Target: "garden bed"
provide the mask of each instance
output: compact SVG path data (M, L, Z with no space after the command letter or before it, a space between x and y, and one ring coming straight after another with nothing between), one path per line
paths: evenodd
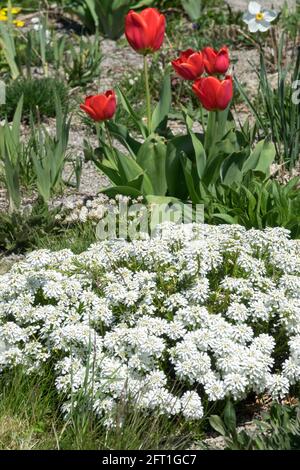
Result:
M97 1L68 0L62 4L26 2L8 7L0 1L0 100L0 174L0 448L75 449L258 449L299 448L300 318L300 122L298 81L300 77L299 8L294 1L260 3L237 0L207 2L155 0L143 2L123 0L119 11L112 11L112 2L104 0L101 12ZM95 5L95 14L90 12L88 2Z

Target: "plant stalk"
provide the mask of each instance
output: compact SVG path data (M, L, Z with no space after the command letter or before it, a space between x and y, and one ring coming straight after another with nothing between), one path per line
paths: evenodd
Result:
M149 82L148 65L147 56L144 56L144 67L145 87L146 95L147 115L147 122L149 134L151 133L151 114L152 116L151 107L151 99Z
M112 151L113 151L114 147L113 149L113 144L110 132L106 121L104 122L106 134L109 145Z

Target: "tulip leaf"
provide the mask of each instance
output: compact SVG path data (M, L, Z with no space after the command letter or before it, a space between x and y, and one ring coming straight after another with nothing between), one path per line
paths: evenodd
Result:
M115 186L113 187L105 188L99 191L104 194L105 194L110 198L114 198L118 195L122 195L129 196L135 198L142 196L142 192L133 187L127 186Z
M177 136L168 142L167 150L166 171L166 177L168 185L168 192L170 196L174 196L184 200L187 198L188 192L186 184L182 166L181 157L182 151L185 155L192 156L194 151L193 147L193 143L190 135L181 136Z
M136 140L130 136L128 128L126 126L118 124L112 121L108 121L107 125L112 135L119 140L119 142L125 145L131 153L133 157L134 156L138 153L139 149L140 149L141 143Z
M118 155L117 159L117 163L119 171L122 176L124 182L127 182L132 180L139 176L143 173L143 169L138 165L136 161L129 156L127 154L126 156L122 154L116 154Z
M243 151L232 154L224 160L221 166L220 172L222 181L225 185L229 186L235 183L241 183L243 178L243 174L242 172L243 166L247 158L247 152Z
M199 0L182 0L182 6L186 12L190 19L190 20L195 21L199 19L201 15L202 9L202 2Z
M141 0L139 1L134 3L134 5L130 6L133 10L142 8L150 5L153 4L153 0ZM124 0L118 0L119 2L123 2L124 4Z
M211 184L215 184L217 181L220 175L220 169L222 164L224 160L224 156L222 152L216 152L208 161L206 165L204 173L202 178L205 184L208 186Z
M182 152L181 159L182 166L184 173L185 180L188 188L190 197L192 202L196 204L199 203L200 198L195 187L195 183L196 185L193 169L191 160L183 153Z
M142 192L143 192L143 188L145 176L147 175L143 174L142 174L138 176L138 177L133 180L128 182L128 186L132 188L136 189Z
M184 205L184 203L180 199L173 197L164 196L146 195L145 197L146 201L150 204L179 204Z
M151 182L154 191L153 194L158 195L165 195L167 191L166 168L166 163L167 147L163 141L159 136L153 134L147 138L142 145L137 155L137 163L145 172L148 176Z
M275 147L273 143L266 140L258 142L258 143L253 151L245 163L243 167L243 173L245 174L251 170L262 173L267 176L269 173L271 164L273 163L276 155Z
M96 161L94 160L95 165L105 174L110 181L112 183L116 185L121 185L122 183L123 182L118 170L113 167L111 163L107 160L105 160L102 162Z
M201 179L204 173L206 165L206 153L201 141L200 140L190 129L189 134L191 138L195 154L196 165L199 178Z
M143 123L142 121L137 115L132 108L129 102L126 97L119 88L117 88L118 96L119 99L123 107L132 119L140 131L142 135L146 140L148 133L146 126Z
M171 90L170 75L166 73L160 94L160 98L159 102L154 111L152 117L152 132L156 132L159 130L164 130L166 127L168 119L168 115L170 110L172 98Z
M145 194L152 194L154 190L153 187L152 181L149 176L144 170L134 159L129 156L126 156L120 153L117 161L119 172L121 174L121 178L123 182L123 184L127 184L132 181L136 180L138 178L142 175L143 177L143 187L141 188Z
M187 108L182 105L181 104L181 108L183 116L186 126L187 132L189 132L193 127L194 121L190 115L189 116Z
M92 17L94 21L96 26L100 25L99 24L99 21L98 16L96 11L96 7L95 2L94 0L85 0L86 6L87 6Z
M216 219L218 219L228 224L236 224L238 223L238 219L237 217L233 217L228 214L224 213L216 213L211 215Z

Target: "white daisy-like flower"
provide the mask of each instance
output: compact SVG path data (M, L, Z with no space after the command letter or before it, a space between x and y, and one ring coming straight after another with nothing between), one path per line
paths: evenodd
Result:
M251 1L248 6L248 10L243 16L243 20L248 26L249 32L254 33L259 31L261 32L265 32L269 30L271 26L271 22L272 22L277 18L278 14L275 10L271 10L263 8L258 2Z

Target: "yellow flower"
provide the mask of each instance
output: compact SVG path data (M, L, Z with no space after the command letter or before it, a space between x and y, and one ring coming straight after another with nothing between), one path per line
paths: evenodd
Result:
M0 13L0 21L8 21L8 17L3 15Z
M15 23L16 27L20 27L20 28L24 26L25 24L25 22L21 20L14 20L13 23L14 25Z
M10 9L6 8L2 8L1 12L4 12L6 14L9 10L11 13L11 14L15 15L21 12L22 9L18 7L13 7Z

